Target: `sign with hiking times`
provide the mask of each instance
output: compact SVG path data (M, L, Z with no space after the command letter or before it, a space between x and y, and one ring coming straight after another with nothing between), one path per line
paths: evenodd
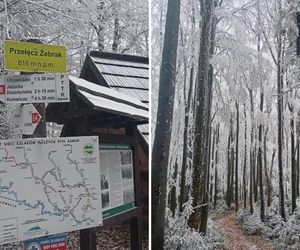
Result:
M127 144L100 144L100 179L101 185L102 207L102 211L103 218L111 217L129 210L135 207L134 178L133 167L132 146Z
M99 226L102 225L101 206L101 191L99 179L100 173L99 167L98 136L84 137L46 138L16 140L0 140L0 231L0 244L26 240L50 235Z
M0 101L7 103L40 103L63 102L70 102L69 78L67 74L33 74L31 75L7 75L0 78Z
M65 73L66 71L66 49L64 46L48 45L37 43L23 42L7 40L4 43L4 68L7 70L23 71L32 72L42 72Z

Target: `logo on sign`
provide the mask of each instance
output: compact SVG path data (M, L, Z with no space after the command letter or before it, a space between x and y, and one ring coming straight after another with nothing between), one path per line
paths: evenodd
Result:
M37 243L36 242L29 244L27 248L26 246L26 250L41 250L41 246Z
M39 113L35 112L33 112L32 115L32 124L36 124L39 123L40 119L40 117Z
M84 154L87 156L92 156L94 153L94 148L92 144L88 143L84 145Z
M49 230L43 229L39 226L37 225L35 226L34 226L27 230L28 231L23 234L27 236L25 237L37 237L39 235L48 235L49 232L47 231Z
M0 95L4 95L5 93L5 85L0 85Z

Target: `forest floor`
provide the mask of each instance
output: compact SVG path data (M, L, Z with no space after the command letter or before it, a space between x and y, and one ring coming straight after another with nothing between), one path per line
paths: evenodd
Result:
M258 236L248 235L237 221L235 217L235 211L230 211L217 218L215 218L215 222L219 228L221 233L224 235L225 239L224 249L227 250L273 250L276 248L262 238L262 237Z

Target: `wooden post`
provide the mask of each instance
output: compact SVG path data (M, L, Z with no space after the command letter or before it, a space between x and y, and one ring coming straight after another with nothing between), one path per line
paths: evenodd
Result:
M141 250L142 248L142 215L141 217L142 212L140 206L139 208L139 212L137 217L132 218L130 223L132 224L130 225L131 231L131 249L134 250Z
M92 229L82 229L84 230L80 230L80 249L85 250L95 250L97 249L96 245L96 234L94 230Z
M134 166L133 164L134 174L134 182L135 200L135 204L138 209L139 209L138 216L131 219L131 249L134 250L141 250L142 248L142 213L141 206L140 183L139 168L139 164L137 152L138 143L137 136L138 130L137 132L137 128L135 125L133 135L135 139L133 151L133 160Z

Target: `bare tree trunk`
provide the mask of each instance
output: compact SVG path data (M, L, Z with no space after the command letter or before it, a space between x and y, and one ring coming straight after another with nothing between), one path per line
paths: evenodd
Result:
M212 157L211 155L211 167L210 165L211 170L211 174L209 174L209 177L211 181L210 184L209 193L210 191L210 202L212 202L213 194L212 196L213 192L213 186L214 188L213 182L213 178L214 170L213 172L215 165L215 148L217 132L216 129L213 132L213 136L211 153Z
M246 104L244 104L244 112L245 126L244 137L245 135L244 150L244 160L243 177L243 184L244 202L244 209L246 209L247 205L247 185L246 178L247 160L247 123L246 108Z
M112 48L113 51L116 52L118 51L118 47L120 43L121 35L121 30L118 16L115 16L114 23L114 32Z
M228 138L227 153L227 164L228 168L227 175L227 182L226 199L226 203L229 208L231 204L233 196L233 164L234 158L232 145L233 139L233 119L231 114L230 121L230 129Z
M197 103L195 119L194 144L194 156L193 160L194 166L194 170L192 180L192 193L194 210L188 221L189 226L206 234L207 216L208 207L207 202L208 198L207 187L208 178L207 177L207 170L209 161L208 156L208 144L210 135L210 131L209 127L210 123L210 115L211 95L210 90L212 82L210 84L210 75L212 75L212 67L209 66L209 60L211 56L211 37L213 17L213 2L209 0L201 1L201 18L202 18L199 56L198 71L197 96L196 103Z
M253 155L253 176L254 198L254 203L256 203L258 198L258 171L257 150L257 131L255 127L255 145Z
M267 181L267 206L269 207L271 205L272 201L273 186L272 185L272 177L274 161L275 157L276 149L274 149L272 156L270 170L269 174L267 170L266 176L268 176ZM266 169L266 166L265 167Z
M251 114L251 132L250 136L251 140L250 149L250 177L249 198L250 212L252 215L254 211L253 204L253 178L254 160L254 147L253 143L254 139L254 124L253 126L254 120L254 111L253 94L253 90L251 89L249 89L250 102Z
M283 145L282 146L283 134L282 121L283 105L282 84L283 80L282 59L282 36L280 33L277 38L277 46L278 44L277 55L277 98L278 120L278 133L277 137L278 143L278 163L279 185L279 208L280 214L284 221L286 220L285 214L284 197L283 175L282 149ZM281 11L281 0L279 6L279 11Z
M297 176L296 187L297 197L299 197L299 180L300 174L299 176L300 170L299 168L300 164L299 159L300 157L299 150L300 152L299 147L299 135L297 135L297 162L296 160L297 166L296 164Z
M217 129L217 135L216 144L215 161L215 173L214 178L215 176L214 187L214 209L216 209L217 202L218 196L218 171L219 153L219 131L220 125L218 122Z
M176 209L177 208L177 204L176 187L176 183L178 172L178 167L177 158L175 161L174 172L172 177L174 181L174 185L171 187L170 196L170 209L174 218L175 215Z
M169 0L166 21L165 36L160 73L159 92L159 96L157 116L157 125L155 131L152 156L152 245L153 249L162 250L164 245L165 209L166 207L166 196L167 178L168 164L170 140L172 123L175 86L178 36L180 9L180 0Z
M260 124L259 127L259 136L258 159L258 177L260 193L260 218L263 223L265 220L265 208L264 199L263 180L263 170L262 151L262 124ZM263 112L263 100L264 96L263 92L261 92L260 108L261 112ZM262 91L262 87L261 85L261 89Z
M296 208L296 180L297 176L296 169L296 161L295 156L296 158L295 139L294 118L294 110L292 104L289 104L289 108L291 115L290 123L291 131L291 182L292 200L292 214Z
M236 102L236 113L237 111L236 118L236 151L235 168L235 210L237 213L238 209L238 189L239 185L238 178L238 160L239 148L238 144L239 140L239 104L237 100Z
M99 6L99 15L97 19L98 23L98 25L93 25L94 28L96 32L98 40L98 49L99 51L103 51L104 49L104 29L103 24L106 20L106 18L103 14L103 11L105 7L105 3L104 1L100 1Z
M193 58L194 60L194 56L193 53L191 57L192 65L190 70L190 74L189 89L187 99L186 96L186 92L187 86L185 86L184 96L185 98L185 121L184 128L183 149L183 156L181 172L180 188L179 207L179 211L182 212L183 210L183 205L188 199L188 193L186 185L186 171L188 167L187 161L188 155L188 150L189 120L189 113L191 109L192 103L192 98L194 79L194 65ZM193 7L192 9L191 19L192 25L192 29L194 32L195 28L195 12ZM192 52L194 49L194 43L192 43ZM184 82L187 83L187 81Z

